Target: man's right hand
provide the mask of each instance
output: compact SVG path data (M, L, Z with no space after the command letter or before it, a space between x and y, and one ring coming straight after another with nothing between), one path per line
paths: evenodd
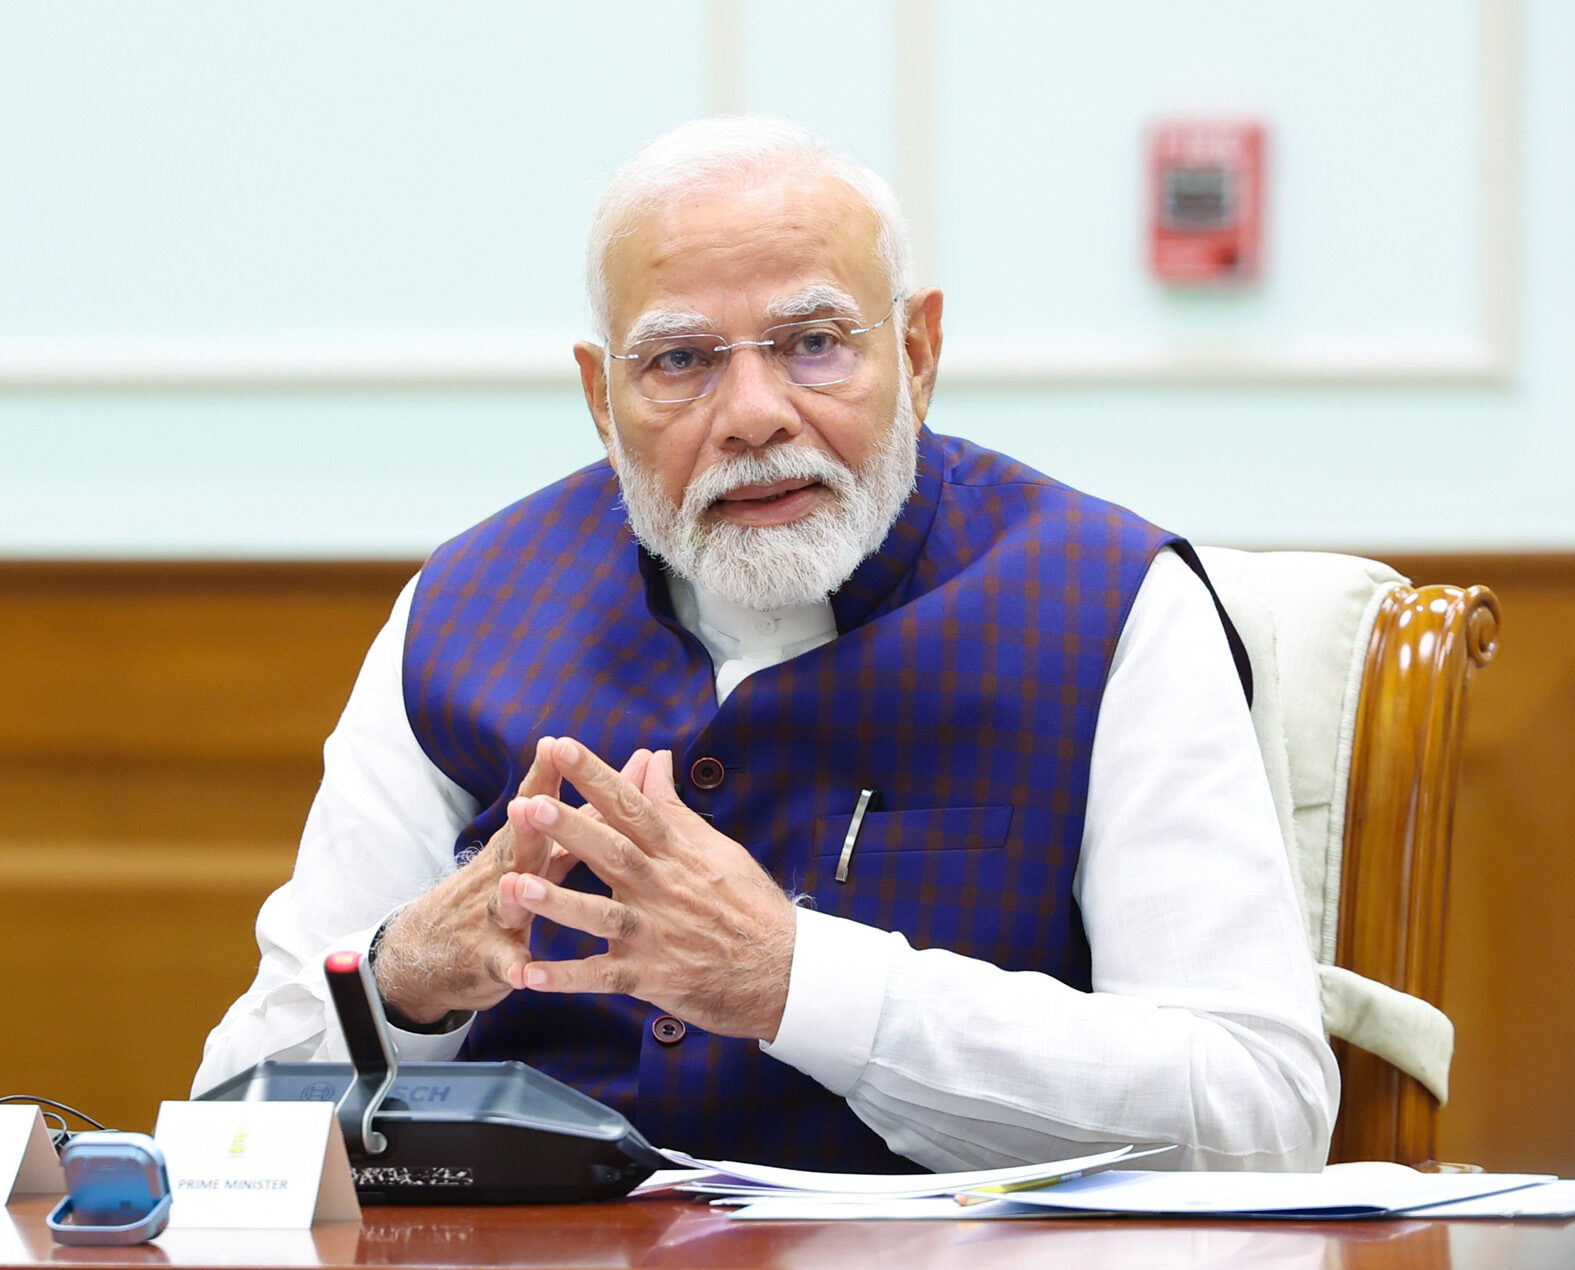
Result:
M576 862L527 823L522 800L534 795L557 795L561 784L553 766L540 757L546 737L538 743L538 754L509 805L506 820L484 847L456 872L402 910L386 928L375 959L375 978L382 1000L413 1023L436 1023L453 1011L486 1010L523 985L525 969L530 960L528 922L505 928L498 923L496 907L500 880L507 873L535 873L558 883Z

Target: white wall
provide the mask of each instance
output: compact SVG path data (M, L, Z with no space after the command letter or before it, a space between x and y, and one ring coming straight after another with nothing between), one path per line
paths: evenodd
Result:
M923 261L948 294L948 345L932 424L1000 448L1203 541L1401 549L1575 547L1575 501L1565 491L1575 413L1571 336L1575 4L1552 0L1196 0L874 0L831 7L691 0L565 5L472 0L280 0L265 6L217 0L10 0L0 18L0 416L0 556L415 556L496 507L597 456L567 349L586 329L579 279L582 232L599 183L614 164L659 129L714 107L795 114L893 176L910 204ZM1269 271L1261 285L1233 293L1175 294L1146 278L1141 251L1141 126L1150 116L1203 111L1256 114L1273 129Z

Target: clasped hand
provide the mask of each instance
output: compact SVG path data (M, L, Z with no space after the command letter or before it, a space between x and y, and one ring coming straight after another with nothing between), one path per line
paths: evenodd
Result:
M791 901L747 851L683 804L676 793L671 752L636 751L620 773L570 738L544 738L499 831L486 850L392 923L378 965L379 986L389 1003L418 1021L426 1021L390 991L382 972L389 943L412 911L448 887L457 893L444 927L462 943L441 959L455 969L436 976L422 1013L435 1018L450 1009L485 1009L516 989L568 993L615 993L633 996L712 1032L774 1040L786 1001L796 921ZM529 927L537 915L608 941L605 953L563 963L532 960L529 951ZM605 897L567 889L559 884L575 861L583 861L612 892ZM571 782L587 802L579 809L558 799L563 779Z

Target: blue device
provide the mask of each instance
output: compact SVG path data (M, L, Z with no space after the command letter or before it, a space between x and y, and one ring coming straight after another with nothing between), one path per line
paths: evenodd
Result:
M68 1193L47 1217L47 1225L57 1243L70 1244L118 1245L142 1243L157 1237L167 1225L172 1201L163 1154L150 1136L138 1133L95 1131L74 1135L60 1155Z

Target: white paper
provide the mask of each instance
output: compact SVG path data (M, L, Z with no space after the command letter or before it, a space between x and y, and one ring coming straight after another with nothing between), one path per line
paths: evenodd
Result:
M8 1202L13 1197L44 1194L63 1194L65 1190L64 1176L38 1104L0 1104L0 1202Z
M1414 1211L1409 1216L1431 1218L1575 1218L1575 1180L1559 1180L1540 1185L1526 1187L1482 1197L1457 1201Z
M684 1167L713 1170L718 1176L697 1184L706 1187L706 1193L787 1195L810 1194L827 1199L838 1196L861 1198L911 1198L946 1196L992 1186L1006 1186L1029 1180L1051 1181L1074 1174L1107 1167L1136 1155L1134 1146L1078 1158L998 1169L936 1174L862 1174L817 1172L735 1162L699 1159L674 1150L662 1152L670 1160Z
M154 1136L165 1157L173 1195L170 1228L305 1228L317 1221L357 1218L360 1214L343 1139L332 1104L301 1102L163 1102Z
M937 1220L964 1221L972 1219L1076 1217L1083 1214L1024 1208L1004 1199L963 1207L950 1197L887 1198L871 1199L845 1196L833 1199L816 1195L799 1195L790 1197L771 1197L747 1202L728 1214L730 1219L775 1221L878 1220Z
M715 1176L714 1171L707 1169L684 1168L678 1169L657 1170L648 1178L630 1191L630 1195L637 1195L678 1186L684 1184L692 1184Z
M1426 1206L1537 1186L1555 1180L1551 1175L1493 1174L1423 1174L1394 1164L1341 1172L1337 1169L1314 1173L1108 1171L1036 1190L1017 1192L1008 1197L1012 1203L1031 1207L1113 1213L1182 1216L1276 1216L1348 1218L1416 1212L1417 1216L1429 1216Z
M886 1198L762 1191L712 1201L715 1206L738 1205L729 1218L742 1221L911 1220L983 1220L1084 1217L1093 1212L1190 1214L1194 1216L1324 1218L1397 1216L1412 1219L1475 1218L1575 1218L1575 1182L1552 1179L1550 1175L1422 1174L1398 1164L1371 1162L1331 1166L1321 1174L1157 1173L1111 1172L963 1206L950 1198ZM1188 1207L1165 1207L1189 1198ZM1447 1198L1470 1192L1474 1198Z

